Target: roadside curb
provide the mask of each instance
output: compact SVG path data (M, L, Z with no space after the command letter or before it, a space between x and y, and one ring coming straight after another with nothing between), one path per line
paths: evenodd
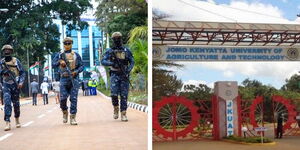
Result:
M148 113L148 106L135 103L131 102L127 102L128 107L132 108L133 109L147 113ZM97 90L99 94L105 98L106 99L111 100L111 97L109 97L105 95L99 91Z

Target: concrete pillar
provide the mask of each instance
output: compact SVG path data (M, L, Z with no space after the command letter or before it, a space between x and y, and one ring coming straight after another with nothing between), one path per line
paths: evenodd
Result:
M219 112L218 116L219 120L219 137L220 139L227 136L234 135L238 135L238 109L237 105L238 89L238 85L236 81L219 81L214 83L214 93L217 97L217 103L219 106Z
M77 35L78 39L77 37L78 41L78 53L82 58L82 43L81 36L81 32L77 32Z

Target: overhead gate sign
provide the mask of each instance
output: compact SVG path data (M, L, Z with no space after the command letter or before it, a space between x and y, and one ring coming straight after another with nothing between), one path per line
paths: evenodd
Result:
M247 47L235 46L237 47L217 46L181 46L153 45L153 59L156 60L182 61L300 61L299 52L300 48L288 47L257 47L251 46Z

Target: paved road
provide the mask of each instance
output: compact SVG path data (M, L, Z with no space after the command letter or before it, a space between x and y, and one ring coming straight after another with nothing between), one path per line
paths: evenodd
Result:
M12 131L3 131L4 125L5 125L4 121L0 121L0 150L97 150L101 149L110 150L147 150L147 113L137 111L130 108L128 110L128 116L129 122L122 122L119 120L114 120L112 117L112 107L110 101L100 96L92 96L86 97L80 96L78 103L78 111L77 118L78 126L72 126L69 124L62 124L62 114L58 104L55 104L54 98L49 98L50 104L48 105L42 105L42 101L39 101L38 106L26 105L21 107L21 118L22 128L16 130L14 118L12 116ZM0 118L3 119L3 110L0 113Z
M203 141L196 141L192 142L188 141L170 142L156 143L153 144L153 149L156 150L299 150L300 144L300 137L285 137L282 139L277 139L275 140L276 144L274 145L248 145L232 143L220 141L213 141L209 140Z

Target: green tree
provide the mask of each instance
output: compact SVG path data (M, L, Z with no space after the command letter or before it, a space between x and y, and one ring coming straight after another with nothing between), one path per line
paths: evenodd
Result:
M148 27L146 26L140 26L133 28L130 32L130 34L128 42L130 45L130 43L134 43L136 39L139 39L147 41L148 37Z
M286 79L285 82L286 82L285 85L280 89L285 90L297 92L300 92L300 75L294 74L294 75L289 78L291 79Z
M128 44L130 48L133 53L135 62L135 65L132 72L133 72L136 81L133 82L140 82L139 79L140 74L142 74L145 79L145 84L144 82L145 87L146 87L148 79L148 49L147 34L147 30L148 30L147 26L138 26L140 27L136 27L130 31L130 39L128 42Z
M135 74L143 74L147 81L148 67L148 53L147 48L148 50L148 45L147 41L138 39L139 40L136 40L132 43L130 45L131 50L133 53L135 64L132 73Z
M97 8L97 10L95 14L97 18L97 23L103 30L111 35L113 33L112 32L120 31L123 35L123 40L126 44L127 42L130 30L138 26L146 25L147 23L147 3L143 0L114 0L110 1L104 0L98 0L99 4Z
M130 14L126 15L120 14L122 15L116 15L112 20L108 22L106 28L108 33L111 34L114 32L118 31L122 33L123 37L122 40L123 38L124 43L127 43L130 30L138 26L141 26L146 24L146 14L142 14L138 12L137 12Z
M175 67L180 68L183 66L172 62L164 61L153 61L153 65L152 72L153 75L152 80L152 87L153 101L158 100L159 100L164 96L169 96L178 93L182 87L183 84L181 80L177 78L173 71L167 69L165 68Z
M104 29L106 32L107 23L112 21L115 17L115 16L122 15L126 15L134 13L147 14L147 3L143 0L97 0L97 2L99 2L96 13L95 14L97 18L98 25Z
M7 8L8 12L5 13L1 12L0 19L0 44L10 44L14 46L15 54L22 62L26 62L26 51L29 50L30 64L34 63L38 59L43 62L46 59L43 56L50 53L59 51L59 38L60 34L57 25L53 21L54 18L60 18L63 24L67 25L68 29L76 29L80 30L86 28L88 24L85 22L80 21L80 15L89 8L92 7L88 0L74 0L71 2L67 2L63 0L50 1L48 0L41 0L37 2L34 0L12 0L8 1L0 1L1 8Z
M213 93L212 94L212 89L207 86L208 85L202 84L197 85L199 86L191 85L184 85L184 91L179 94L188 98L188 99L195 100L211 100L211 97Z
M247 88L252 87L258 87L262 86L262 83L257 80L251 80L248 78L246 79L243 81L242 80L242 85L245 87L249 87Z

